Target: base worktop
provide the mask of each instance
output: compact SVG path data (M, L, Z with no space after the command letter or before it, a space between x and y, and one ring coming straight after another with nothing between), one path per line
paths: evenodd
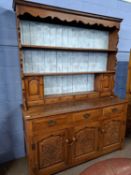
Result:
M46 105L42 105L36 106L37 105L28 108L28 110L23 110L23 112L26 120L27 119L31 119L40 117L44 117L52 115L62 114L66 113L70 113L78 111L94 109L105 107L111 106L117 104L123 104L123 102L126 106L127 100L123 100L118 98L118 97L111 96L109 97L104 97L92 99L84 100L75 101L71 102L59 103Z

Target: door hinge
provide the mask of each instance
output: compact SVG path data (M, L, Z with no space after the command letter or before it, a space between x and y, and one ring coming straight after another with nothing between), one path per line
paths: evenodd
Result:
M35 151L36 145L34 143L31 145L33 151L34 149Z

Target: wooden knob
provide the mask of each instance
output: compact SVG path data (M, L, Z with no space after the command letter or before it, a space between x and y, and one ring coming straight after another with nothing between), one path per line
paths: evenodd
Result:
M102 131L100 132L105 133L105 130L103 129L100 130Z
M69 139L66 139L65 142L68 143L69 143Z
M75 136L74 138L73 136L72 141L75 142L76 140Z
M25 116L26 118L30 118L32 116Z

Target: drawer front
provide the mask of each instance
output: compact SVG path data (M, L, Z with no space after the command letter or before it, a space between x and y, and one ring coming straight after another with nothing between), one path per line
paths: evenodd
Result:
M85 121L83 122L88 121L94 121L98 120L101 116L102 114L101 110L91 110L87 111L79 112L73 114L73 121L77 122L80 121Z
M112 116L112 117L125 112L125 108L123 104L119 105L116 105L104 108L103 111L103 117L107 117L105 116L109 117L107 116Z
M51 104L56 103L60 101L60 98L48 98L46 99L45 100L45 104Z
M69 122L68 121L68 116L66 115L60 115L58 116L54 116L46 117L42 119L36 119L36 120L32 122L32 128L34 133L43 131L46 132L54 130L61 129L67 126Z
M62 102L68 101L72 101L73 100L73 96L64 96L66 97L61 97L60 100Z
M88 97L88 95L86 94L82 94L80 95L76 95L75 98L77 100L81 100L89 98Z

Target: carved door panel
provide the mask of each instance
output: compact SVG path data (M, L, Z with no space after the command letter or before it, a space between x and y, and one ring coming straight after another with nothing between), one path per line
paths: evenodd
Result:
M38 137L35 141L35 145L36 147L34 152L35 162L36 162L35 173L38 175L47 175L54 174L54 173L63 169L67 166L67 157L68 153L67 152L67 143L68 138L66 129L64 130L60 130L46 135L41 137L41 139L39 138Z
M110 74L104 74L102 75L98 75L96 76L95 87L97 91L99 91L101 96L108 96L113 95L114 81L114 75Z
M103 75L103 79L102 82L103 80L102 87L103 91L111 91L112 87L112 82L113 84L112 77L113 79L112 75L108 75L107 73L107 75Z
M74 130L72 140L75 143L72 146L72 163L75 164L86 161L87 160L94 157L98 153L99 145L98 141L99 135L98 137L99 131L99 123L97 122L91 122L91 123L80 125L75 127Z
M112 119L103 121L102 127L101 130L102 137L101 140L101 144L102 152L105 153L109 151L109 152L115 149L120 147L122 143L124 128L124 121L119 117Z
M114 81L114 75L105 74L104 76L103 74L102 85L102 89L101 96L108 96L113 95Z
M43 92L44 94L43 89L43 77L39 76L35 76L31 77L27 77L25 80L26 95L28 100L32 101L35 100L39 100L43 99Z

